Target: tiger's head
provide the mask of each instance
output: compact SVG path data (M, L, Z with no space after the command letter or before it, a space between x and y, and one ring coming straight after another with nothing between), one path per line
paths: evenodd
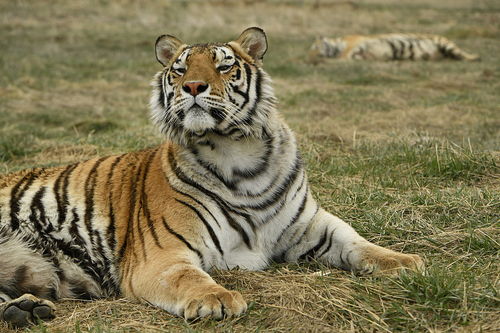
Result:
M346 45L344 41L340 38L333 39L325 37L319 36L321 37L317 37L311 46L309 53L309 58L320 57L326 57L335 58L339 56L341 52L345 49Z
M201 140L207 135L219 135L239 139L243 137L262 137L268 129L269 118L273 115L275 100L269 76L262 70L262 59L267 49L267 40L264 31L259 28L254 27L244 30L237 40L226 43L214 43L186 45L174 36L162 35L156 41L156 58L165 67L155 76L151 101L152 119L170 141L184 145Z

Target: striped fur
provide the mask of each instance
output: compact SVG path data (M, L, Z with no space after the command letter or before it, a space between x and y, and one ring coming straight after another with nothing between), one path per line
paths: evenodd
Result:
M42 299L57 299L66 297L95 298L120 295L156 306L189 319L206 316L220 317L238 315L246 310L246 303L238 292L226 290L207 274L212 268L229 269L236 267L252 270L263 269L274 261L320 260L333 266L360 273L422 266L419 256L394 252L369 243L344 222L320 208L312 196L294 135L277 113L271 80L260 64L268 44L264 32L257 28L249 28L235 41L222 44L185 45L172 36L161 36L157 42L157 58L165 67L155 76L151 101L152 118L167 138L167 142L156 148L114 156L103 157L63 167L23 171L0 178L0 295L3 299L3 318L7 320L18 313L19 303L32 297L23 294L30 293Z
M385 61L394 60L431 60L448 59L474 61L479 59L478 55L468 53L460 49L452 42L442 36L434 35L412 34L403 34L391 33L393 34L371 35L373 36L354 35L335 38L318 37L311 47L310 56L312 60L322 57L356 60L381 60Z

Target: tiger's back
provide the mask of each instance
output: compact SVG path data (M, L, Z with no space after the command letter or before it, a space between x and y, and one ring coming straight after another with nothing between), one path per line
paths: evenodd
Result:
M458 48L455 44L444 37L437 35L415 34L406 34L390 33L392 34L368 35L351 35L333 39L333 38L320 37L316 39L311 48L309 55L311 59L322 57L357 60L431 60L448 59L474 61L479 59L478 55L468 53Z

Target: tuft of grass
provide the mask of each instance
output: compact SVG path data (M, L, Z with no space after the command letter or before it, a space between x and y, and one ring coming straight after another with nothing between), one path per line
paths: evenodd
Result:
M92 133L101 132L111 131L119 128L119 125L115 122L108 120L83 120L73 125L73 128L79 132L88 134Z
M35 152L28 146L32 138L28 137L25 135L14 135L12 136L6 136L0 137L0 162L7 162L12 161L16 159L24 157Z

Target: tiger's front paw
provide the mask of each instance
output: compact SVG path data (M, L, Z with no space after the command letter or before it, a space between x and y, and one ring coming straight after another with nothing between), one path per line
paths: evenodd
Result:
M55 305L50 301L38 298L30 294L25 294L18 298L10 301L2 305L2 309L0 311L0 318L12 326L18 328L36 324L38 320L44 321L53 319L55 316Z
M355 267L354 271L359 274L379 273L392 274L397 274L403 270L407 269L414 270L422 270L424 267L424 263L420 256L415 254L405 254L388 249L372 244L370 244L362 248L359 262Z
M225 289L222 289L217 291L211 292L189 299L184 310L184 316L186 320L189 320L206 317L212 317L216 319L228 318L229 317L242 315L241 314L247 310L247 305L240 293L236 291L229 291Z

